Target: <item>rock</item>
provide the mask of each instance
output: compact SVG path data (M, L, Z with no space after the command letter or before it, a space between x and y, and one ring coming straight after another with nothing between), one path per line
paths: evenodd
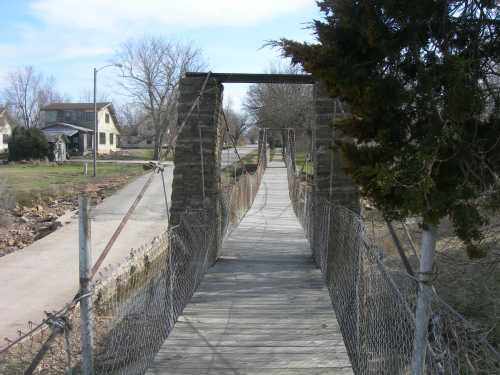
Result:
M14 246L15 242L13 239L9 239L7 243L9 247L10 246Z

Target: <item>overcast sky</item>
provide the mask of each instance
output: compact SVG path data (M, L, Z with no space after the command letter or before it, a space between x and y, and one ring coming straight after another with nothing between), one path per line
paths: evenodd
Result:
M23 65L32 65L46 75L53 76L56 80L58 90L75 100L79 99L83 92L92 90L92 68L101 66L109 62L120 43L131 37L145 35L156 35L177 40L194 42L203 51L210 68L213 72L264 72L272 62L279 61L279 53L268 48L261 48L265 41L282 37L312 41L311 31L307 27L312 20L319 17L315 0L93 0L0 0L0 12L2 19L0 26L0 90L4 87L6 74L10 70ZM117 72L109 69L100 73L98 86L101 93L121 101ZM246 90L246 85L226 85L225 92L226 99L230 97L235 106L239 106Z

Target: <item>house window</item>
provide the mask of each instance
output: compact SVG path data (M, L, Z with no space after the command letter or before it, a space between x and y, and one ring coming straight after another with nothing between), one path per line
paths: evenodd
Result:
M9 135L7 134L3 134L2 140L3 138L3 144L8 144L9 140Z
M111 133L110 136L110 144L113 145L114 143L114 134Z
M105 122L108 123L110 122L110 118L109 114L105 114Z
M102 132L100 132L99 135L99 144L104 144L102 145L106 144L106 133Z
M93 114L95 113L91 112L85 112L85 121L93 121Z

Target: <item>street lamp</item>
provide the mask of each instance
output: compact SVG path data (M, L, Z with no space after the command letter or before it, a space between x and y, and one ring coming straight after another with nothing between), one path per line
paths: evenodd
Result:
M94 136L93 159L93 177L96 177L96 162L97 158L98 138L98 125L97 112L96 93L97 73L102 70L108 67L115 67L122 68L122 64L110 64L102 67L93 69L94 77L93 97L94 111Z

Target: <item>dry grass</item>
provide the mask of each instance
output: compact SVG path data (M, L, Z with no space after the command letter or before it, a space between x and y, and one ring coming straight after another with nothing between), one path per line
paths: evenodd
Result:
M439 229L439 239L436 250L436 277L434 283L437 293L442 298L469 321L488 334L487 340L498 349L500 345L500 249L498 243L500 232L499 218L493 218L490 226L485 229L485 238L482 244L488 248L487 257L480 259L471 259L467 256L464 244L454 235L451 225L448 221L444 221ZM364 213L369 237L380 247L384 249L385 263L388 267L401 270L403 266L394 242L380 213L376 210L371 210ZM414 270L418 270L418 255L413 252L402 225L395 224L396 230ZM421 230L417 220L410 220L408 227L412 237L418 250L420 244Z
M30 206L53 199L65 198L76 195L80 192L96 186L104 188L108 185L114 186L126 183L131 178L144 173L141 165L104 163L97 166L97 177L83 176L83 165L68 163L60 165L53 163L37 163L23 164L11 163L7 165L0 165L0 185L3 180L4 186L20 205ZM88 172L91 173L91 167Z

